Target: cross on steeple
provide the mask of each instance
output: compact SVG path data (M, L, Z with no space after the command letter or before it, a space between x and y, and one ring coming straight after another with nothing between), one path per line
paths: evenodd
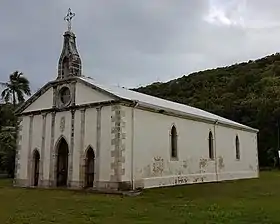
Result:
M68 10L68 11L67 15L64 17L64 20L68 22L68 31L71 31L71 21L75 15L76 14L72 12L70 7Z
M76 76L81 76L82 72L82 65L81 58L80 58L76 44L76 38L75 34L71 31L71 22L73 18L76 14L71 11L70 7L67 14L64 18L64 20L68 22L68 31L64 32L64 37L63 48L59 59L58 66L58 75L57 79L66 79L70 77Z

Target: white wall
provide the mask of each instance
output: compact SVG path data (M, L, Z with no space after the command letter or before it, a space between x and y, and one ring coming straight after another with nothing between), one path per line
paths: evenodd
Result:
M257 136L255 133L237 130L220 126L216 127L216 137L218 165L217 164L219 175L219 180L232 179L244 178L249 177L257 177L258 173L257 147ZM238 135L239 140L240 144L240 160L236 160L235 136Z
M111 97L97 91L81 83L77 82L76 87L76 97L75 102L77 105L100 102L112 100L112 98Z
M22 119L22 129L21 133L22 137L21 143L20 154L19 164L20 168L19 170L19 174L18 178L21 179L27 179L27 166L28 162L29 142L29 127L30 117L26 116L25 115Z
M142 182L145 187L150 187L210 181L252 177L258 177L257 144L256 133L242 131L206 123L178 118L122 106L124 113L125 129L125 149L122 153L124 157L122 181L131 181L132 174L137 183ZM75 111L75 126L72 181L80 181L80 164L81 154L85 152L88 146L92 146L97 156L97 108L88 108L85 112L85 136L81 145L81 111ZM112 111L111 105L101 108L101 135L99 157L96 157L96 164L100 165L95 167L97 181L105 182L110 181L110 177L114 174L111 165L113 161L111 140L112 120L111 121ZM23 117L23 123L20 157L20 164L19 179L27 179L28 154L37 148L41 156L43 118L42 114L33 117L33 131L31 145L29 150L29 130L30 116ZM54 148L62 135L67 142L70 150L71 136L71 111L56 113L54 133ZM76 104L82 104L112 100L112 98L77 82L76 91ZM51 137L51 112L46 117L46 124L43 179L49 180ZM29 106L25 111L52 108L52 87L50 89ZM171 160L170 133L172 125L176 126L178 137L178 160ZM209 160L208 137L210 129L213 133L216 150L216 160ZM235 135L239 135L241 158L239 162L235 157ZM63 116L65 120L65 127L62 131L60 126Z
M109 181L112 174L111 164L112 160L111 153L111 116L112 112L111 110L111 106L105 106L107 107L102 107L101 112L102 113L101 118L101 131L100 152L100 172L99 181Z
M38 115L33 117L33 133L31 147L31 152L32 154L34 150L37 149L41 156L41 152L42 136L42 115Z
M28 107L23 111L26 112L27 112L39 110L52 108L53 102L53 88L51 87L37 99Z
M45 162L41 163L43 166L43 175L42 179L49 180L50 162L52 154L50 154L51 144L51 132L52 114L48 113L46 116L46 127L44 148L44 152L42 155L42 144L43 118L42 114L33 116L31 146L29 146L29 132L30 116L24 116L22 122L23 126L21 143L20 160L20 166L18 178L24 180L28 180L28 158L34 149L38 149L41 157ZM80 165L81 159L88 147L91 145L96 155L97 137L97 108L88 108L85 112L85 135L82 141L81 132L81 118L82 114L80 110L75 111L75 126L73 157L73 164L72 181L80 181ZM112 174L111 167L112 158L111 155L111 117L112 113L110 105L101 109L101 135L99 156L96 160L100 167L96 167L95 171L98 172L95 177L97 181L109 181ZM64 137L68 144L70 153L71 141L71 111L64 111L62 112L57 112L55 116L54 139L53 138L54 149L55 149L61 137ZM76 85L76 104L78 105L112 100L112 98L89 87L79 82ZM53 108L53 88L50 88L23 111L26 112L34 111ZM63 117L65 120L65 126L63 130L61 128L61 122ZM69 156L69 166L71 162L71 160Z
M43 178L44 180L48 180L49 178L49 172L50 166L49 168L50 162L50 156L51 138L51 124L52 116L49 112L46 117L46 124L45 141L45 146L44 151L45 149L44 156L44 160L43 164L44 164Z
M75 101L76 105L80 105L84 104L100 102L106 101L113 100L113 98L102 93L81 83L77 82L76 85L76 92ZM53 88L51 87L23 111L24 113L34 111L48 109L52 108L53 104Z
M88 146L92 146L96 157L95 162L96 166L95 167L95 179L98 181L109 181L111 173L111 106L101 107L101 124L100 145L99 158L97 152L97 108L91 108L86 110L85 125L85 131L84 152ZM99 162L99 168L97 166Z
M44 159L43 166L43 179L48 181L49 177L50 151L51 145L51 114L49 113L46 117L46 128L44 146L44 153L42 158L42 142L43 120L43 115L33 115L31 144L29 148L29 129L31 116L23 116L22 126L23 128L21 133L22 137L20 155L20 166L19 179L28 179L27 171L30 160L29 162L28 158L30 154L32 159L32 154L35 149L39 151L41 159ZM54 145L56 145L58 141L61 136L65 137L65 138L68 143L70 148L71 120L71 112L61 112L56 114L55 128L54 137ZM60 126L60 122L63 115L65 118L65 130L61 133Z
M74 140L73 159L73 166L72 181L79 181L80 177L79 170L80 172L80 155L82 151L81 148L81 111L79 110L78 109L75 113L74 133ZM71 143L69 140L69 148L70 150L70 145ZM71 121L70 124L71 126ZM71 136L70 138L71 141ZM71 135L71 131L70 134Z
M47 180L49 179L50 164L50 155L51 143L51 130L52 116L50 112L46 116L46 127L43 159L42 154L42 141L43 119L42 113L33 117L31 146L29 148L29 132L30 116L23 116L22 127L23 125L22 135L20 157L20 166L18 178L24 180L28 179L27 171L29 162L27 157L37 148L43 161L43 175L42 179ZM80 167L81 153L84 153L89 146L91 145L96 155L97 137L97 112L96 108L88 108L85 112L85 135L83 139L83 146L81 142L81 111L77 110L75 113L75 131L74 138L73 161L73 166L72 181L80 181ZM101 109L101 130L100 153L98 160L100 167L96 168L97 176L99 181L110 181L110 176L112 175L111 168L111 115L112 113L110 105ZM54 139L54 149L55 149L61 137L64 137L68 144L70 153L71 135L71 111L65 111L63 112L57 112L55 116ZM113 99L108 96L80 83L76 83L76 105L82 104L106 101ZM30 105L24 112L34 111L39 110L52 108L53 102L53 89L51 88ZM61 130L61 121L64 116L65 120L65 126L63 130ZM69 164L71 161L69 156L69 158Z
M214 129L214 125L190 120L183 119L135 109L134 130L134 180L144 182L144 187L151 187L190 183L215 181L217 179L216 170L220 173L218 176L219 180L252 177L257 177L257 157L256 134L219 126ZM170 155L170 133L172 125L176 126L178 137L178 160L172 161ZM208 136L210 129L216 140L216 146L217 160L209 160L208 140ZM241 157L240 161L236 161L235 152L235 137L237 133L239 135L240 143ZM130 116L130 108L126 108L126 115ZM131 145L131 140L127 137L127 145ZM127 170L131 164L126 164ZM127 134L129 131L129 124L127 127ZM222 156L223 162L219 159L217 159ZM127 147L127 151L132 149Z
M71 133L71 112L69 111L63 111L65 112L60 112L56 113L55 121L54 138L54 146L56 146L61 137L64 137L68 145L70 151ZM63 131L60 130L61 120L64 116L65 120L65 127Z
M73 163L73 172L72 181L79 181L80 176L80 154L82 151L83 157L87 148L91 145L96 155L97 137L97 112L96 108L90 108L85 110L85 127L84 144L81 146L81 111L78 109L75 113L75 131L74 140ZM111 112L111 106L101 108L101 130L100 153L98 158L100 167L96 168L96 172L99 172L99 181L109 181L111 173ZM54 147L56 147L61 137L64 137L68 144L69 150L70 152L71 136L71 112L68 111L56 113L54 133ZM30 116L24 116L22 123L23 127L22 131L22 135L20 157L20 166L19 179L28 179L27 173L29 149L29 132ZM46 117L46 123L45 144L43 170L43 180L49 180L51 138L51 112ZM42 115L37 115L33 117L33 122L32 126L33 128L31 146L31 154L35 148L38 150L41 157L42 153L42 135L43 119ZM61 120L64 116L65 120L65 127L63 131L60 127Z

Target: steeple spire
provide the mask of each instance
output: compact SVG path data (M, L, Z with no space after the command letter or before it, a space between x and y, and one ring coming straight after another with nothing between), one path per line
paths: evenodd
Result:
M70 8L69 8L68 12L64 19L68 24L68 29L64 34L64 39L63 48L60 57L58 65L58 75L57 79L63 79L68 78L74 76L81 76L82 66L81 61L76 45L76 37L74 33L72 31L72 26L71 22L73 18L76 14L72 12Z

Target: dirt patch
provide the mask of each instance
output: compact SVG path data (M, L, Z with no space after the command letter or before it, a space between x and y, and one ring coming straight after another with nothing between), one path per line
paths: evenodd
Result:
M220 170L224 168L225 166L224 161L222 156L218 157L218 166Z
M207 165L208 160L204 158L201 158L199 164L200 168L205 168Z
M155 176L161 175L159 176L161 176L164 170L164 161L162 157L154 157L153 167L152 171Z
M151 173L151 166L150 165L146 165L148 166L144 167L143 171L144 175L144 177L151 177L152 176Z
M254 169L255 168L251 165L249 165L249 169L253 171Z
M188 165L187 160L184 160L183 163L183 168L186 169L188 168Z

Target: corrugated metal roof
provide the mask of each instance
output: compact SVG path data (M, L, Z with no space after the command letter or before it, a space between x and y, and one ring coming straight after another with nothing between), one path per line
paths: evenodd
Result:
M96 81L90 78L86 77L80 77L78 78L86 82L120 98L128 100L137 101L141 105L159 109L163 109L186 114L191 116L209 120L217 121L224 124L242 128L257 132L259 130L244 125L222 117L208 112L197 108L182 104L163 99L134 91L122 87L105 85L97 83Z

